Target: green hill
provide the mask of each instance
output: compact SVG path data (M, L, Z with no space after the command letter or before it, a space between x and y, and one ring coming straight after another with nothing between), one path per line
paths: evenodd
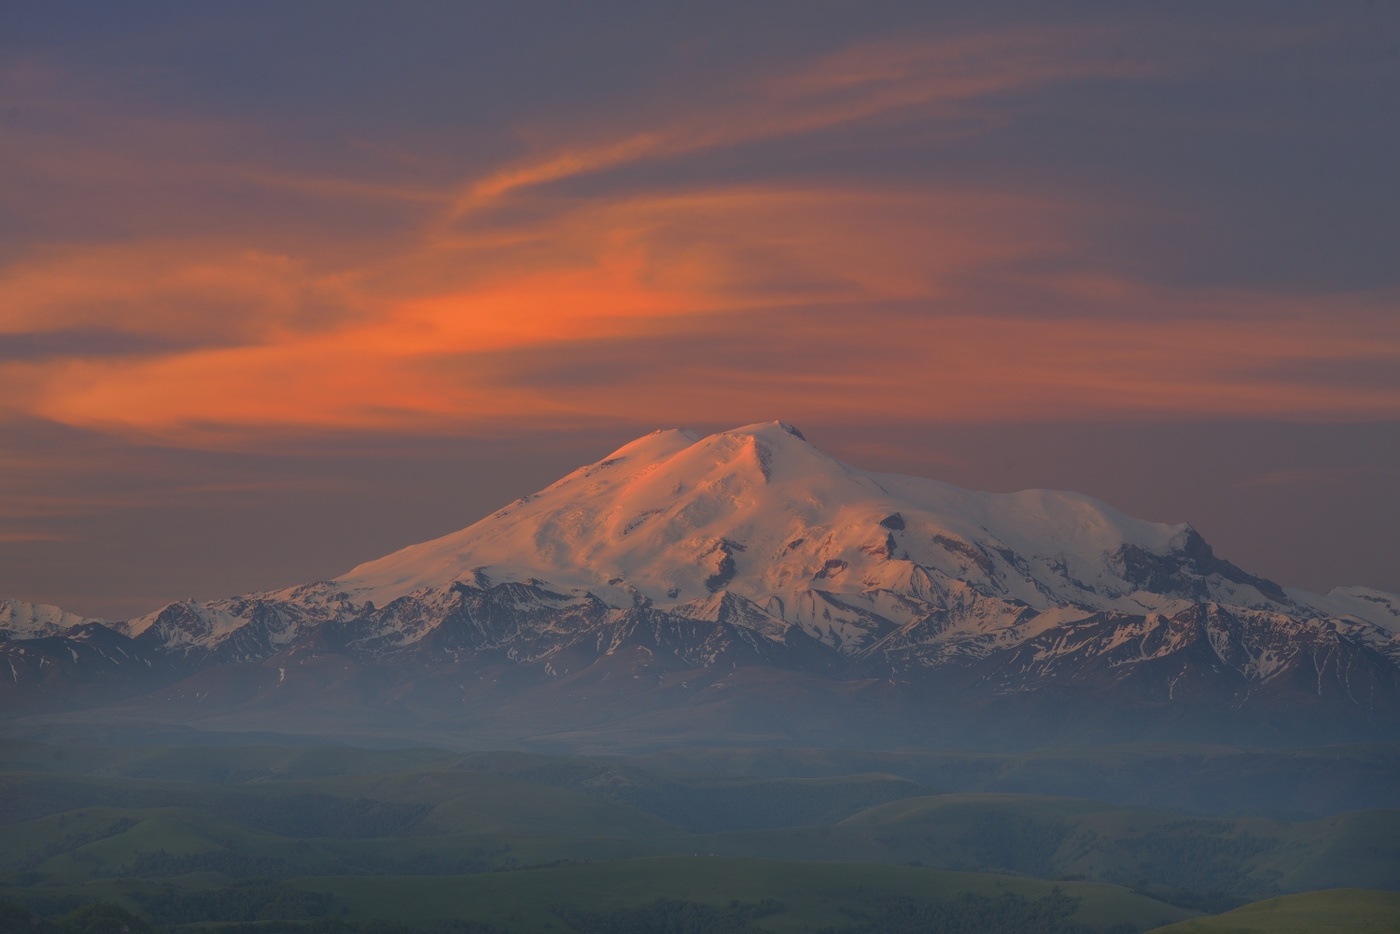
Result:
M1150 934L1308 934L1331 931L1353 934L1393 934L1400 931L1400 893L1358 889L1333 889L1278 897L1250 904L1220 915L1178 923L1156 929Z
M1207 909L1221 900L1202 901L1200 897L1212 892L1238 899L1347 884L1386 888L1400 884L1400 810L1363 812L1300 823L1246 818L1207 818L1121 807L1073 799L975 794L912 798L874 807L829 826L715 834L700 838L703 852L784 859L849 860L913 864L955 869L1015 872L1047 878L1092 879L1143 888L1163 897Z

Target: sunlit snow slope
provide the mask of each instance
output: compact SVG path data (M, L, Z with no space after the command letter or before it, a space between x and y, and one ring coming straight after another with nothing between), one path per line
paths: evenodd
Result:
M1004 494L975 493L933 480L866 472L836 461L809 445L794 428L774 421L700 438L687 431L668 429L645 437L462 530L362 565L340 578L339 584L378 603L482 573L493 581L542 579L557 587L586 589L622 606L644 599L665 607L704 598L722 588L765 603L772 595L790 599L813 588L852 595L880 588L917 590L965 581L1041 609L1088 596L1093 605L1137 610L1170 600L1142 594L1113 567L1112 556L1126 544L1157 553L1182 547L1190 533L1188 527L1141 522L1080 494L1039 491Z

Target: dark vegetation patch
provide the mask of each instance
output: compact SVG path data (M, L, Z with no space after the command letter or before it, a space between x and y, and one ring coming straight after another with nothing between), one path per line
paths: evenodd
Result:
M751 934L760 931L749 922L782 911L784 906L771 898L757 902L742 902L735 900L721 908L695 902L663 898L644 906L621 908L604 912L593 912L561 907L554 908L552 912L581 934Z
M89 903L68 912L55 920L49 920L37 914L27 906L0 899L0 934L156 934L151 925L139 917L116 905L99 902Z
M982 867L1012 870L1042 877L1053 875L1055 855L1071 831L1065 822L1040 820L1011 810L986 807L977 810L971 827L956 838L956 842Z
M352 920L335 916L298 920L285 919L199 925L198 934L503 934L502 929L490 924L460 919L447 920L434 925L414 927L380 919ZM51 920L22 904L0 899L0 934L157 934L158 929L140 917L112 903L90 902Z
M1225 890L1254 895L1276 894L1277 890L1250 877L1251 863L1253 859L1278 847L1280 842L1244 832L1234 833L1229 822L1196 822L1168 826L1155 833L1130 836L1119 841L1117 846L1128 854L1130 860L1118 872L1107 874L1107 881L1140 885L1145 879L1184 890L1207 892ZM1202 832L1202 823L1215 832Z
M1135 887L1131 890L1136 894L1155 899L1174 906L1208 914L1218 914L1235 909L1247 903L1248 899L1235 896L1219 890L1201 891L1172 887L1153 886L1149 888Z
M993 898L967 892L947 901L925 901L906 896L888 895L872 899L869 908L858 910L859 918L851 925L824 929L820 934L972 934L976 932L1017 932L1021 934L1133 934L1135 928L1129 924L1106 927L1089 926L1072 920L1081 901L1056 889L1041 898L1031 899L1012 893L1004 893Z
M502 929L487 923L456 919L445 921L435 925L414 927L381 919L369 919L355 920L332 916L324 918L302 921L253 922L237 924L200 925L197 934L504 934Z
M61 839L44 844L29 846L19 858L9 863L7 867L23 874L33 870L51 858L67 853L76 857L78 848L125 832L137 824L137 820L130 818L119 818L100 828L67 832Z
M190 892L183 892L169 889L158 894L137 896L142 908L157 924L179 924L214 921L233 922L310 919L327 916L334 906L334 899L328 894L304 891L282 882L268 879L247 879L222 888Z

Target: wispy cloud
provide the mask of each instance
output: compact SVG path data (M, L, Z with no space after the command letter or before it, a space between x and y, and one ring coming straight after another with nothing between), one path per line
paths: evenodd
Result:
M1144 78L1162 66L1123 51L1122 30L1075 28L867 42L763 75L747 74L660 117L653 110L532 128L530 154L447 185L437 153L430 173L395 170L358 178L291 167L254 141L232 159L220 154L244 127L95 108L89 92L32 66L0 75L0 99L16 101L19 132L0 148L45 184L71 179L94 203L61 202L63 210L95 213L107 237L60 236L10 252L0 268L0 412L182 444L245 443L276 430L480 431L608 418L661 423L737 420L783 413L897 413L942 420L1148 416L1357 418L1400 416L1400 389L1393 382L1302 379L1294 374L1400 361L1394 294L1312 295L1150 284L1096 260L1091 227L1106 208L1081 196L1019 184L980 187L912 176L710 178L701 171L663 185L620 176L600 188L554 184L778 142L801 149L814 139L906 123L931 133L997 126L997 98L1089 78ZM0 198L24 200L19 183L0 187ZM155 208L145 222L139 206L149 191ZM100 145L75 146L88 132Z
M937 40L913 39L860 43L789 73L735 86L725 107L708 106L638 128L617 129L610 135L568 142L464 184L452 205L451 220L518 190L624 166L779 138L806 135L891 116L908 121L960 115L963 107L990 95L1092 76L1141 74L1148 66L1114 51L1110 39L1122 38L1119 30L1075 28L1007 31Z

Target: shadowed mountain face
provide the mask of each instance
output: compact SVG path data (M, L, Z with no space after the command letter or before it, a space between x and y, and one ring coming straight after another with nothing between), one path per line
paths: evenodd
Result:
M107 625L9 602L0 621L0 696L9 709L36 712L118 705L130 715L165 715L225 726L259 723L315 729L479 731L494 742L549 738L573 744L795 740L866 744L943 741L1021 744L1057 739L1099 741L1135 737L1288 741L1400 736L1400 597L1353 587L1321 596L1286 590L1220 559L1192 528L1136 521L1086 496L1061 492L975 493L930 480L869 473L829 459L783 423L767 423L700 438L683 431L655 432L456 533L359 566L337 580L214 602L173 604L147 617Z

